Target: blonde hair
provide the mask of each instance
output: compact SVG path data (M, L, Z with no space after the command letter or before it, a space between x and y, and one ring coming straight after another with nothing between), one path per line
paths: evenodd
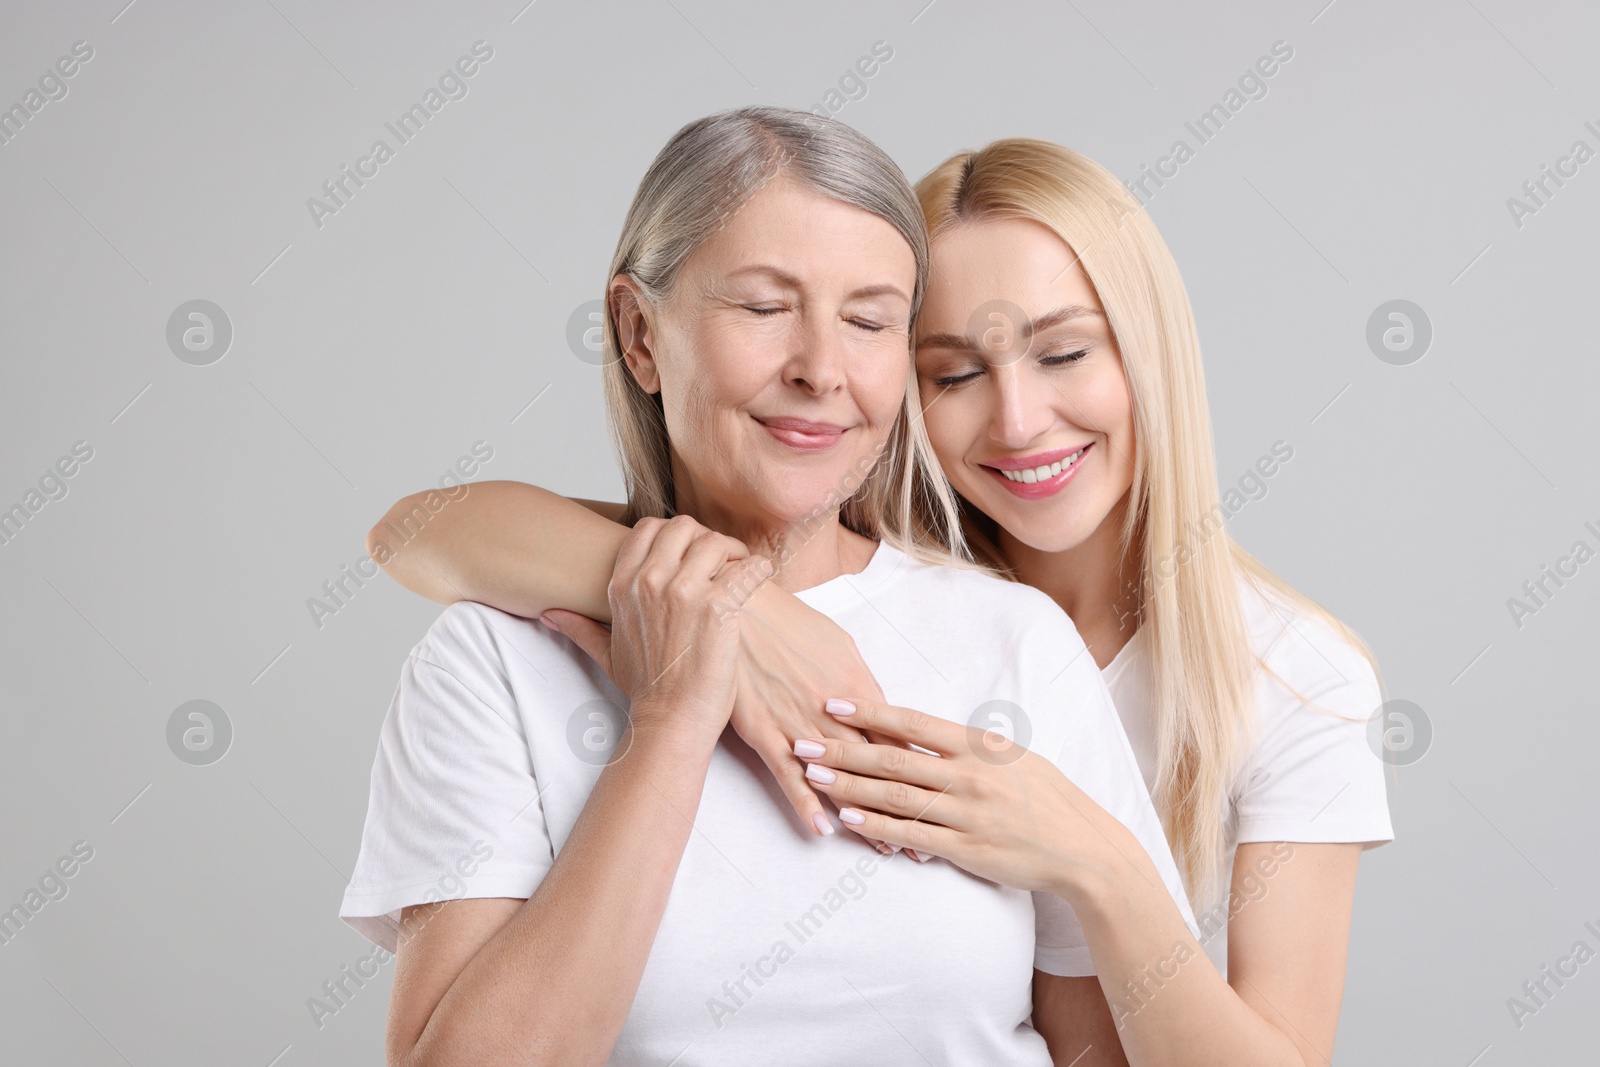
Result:
M1360 638L1245 552L1225 531L1197 333L1184 283L1166 245L1140 203L1116 178L1089 158L1048 141L1017 138L997 141L979 151L959 153L916 184L931 240L958 223L984 219L1024 219L1043 225L1068 245L1097 292L1120 353L1131 396L1135 438L1134 473L1120 539L1123 561L1137 551L1138 593L1155 688L1157 765L1153 796L1194 906L1199 911L1225 891L1226 826L1231 793L1249 747L1256 660L1245 632L1238 581L1241 576L1324 619L1365 654ZM981 560L1009 575L997 544L995 523L962 499L966 540ZM1174 560L1179 564L1169 577L1160 564Z
M662 148L642 179L626 218L606 279L629 275L650 305L659 306L669 298L687 259L765 185L781 176L819 194L866 211L892 224L912 249L916 267L910 322L921 305L928 271L927 237L916 197L901 169L868 138L843 123L794 109L752 106L717 113L685 125ZM918 560L972 566L962 543L959 505L942 472L923 427L915 375L909 372L902 408L880 454L844 480L805 524L813 527L838 506L840 522L863 537L887 540ZM609 420L627 487L626 525L646 516L669 517L676 511L670 445L660 394L645 391L625 366L617 334L616 309L608 297L603 327L606 360L603 374Z

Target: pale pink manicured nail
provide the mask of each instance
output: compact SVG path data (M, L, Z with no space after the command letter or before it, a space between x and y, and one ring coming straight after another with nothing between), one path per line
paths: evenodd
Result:
M835 830L831 823L823 813L820 812L813 815L813 824L817 830L821 835L826 836L834 834Z
M859 825L865 823L865 815L861 812L852 808L841 808L839 814L841 820L852 825Z
M919 862L927 862L931 857L928 855L923 854L913 849L906 849L905 851L913 858Z
M855 713L856 709L854 704L846 700L835 698L829 698L825 704L825 710L829 713L841 717L849 716Z
M837 776L834 772L827 768L818 764L808 764L805 773L805 778L823 784L830 784L836 781Z
M812 740L802 739L794 742L793 750L796 757L817 758L825 755L826 749L823 744Z

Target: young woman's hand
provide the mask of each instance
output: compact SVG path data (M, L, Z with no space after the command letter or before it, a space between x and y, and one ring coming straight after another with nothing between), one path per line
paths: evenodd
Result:
M841 819L857 833L903 847L919 859L940 855L973 874L1017 889L1061 892L1075 860L1110 843L1096 821L1109 817L1050 761L992 731L984 731L917 711L859 699L827 701L828 711L854 727L932 750L938 756L882 744L862 744L815 736L795 743L795 754L807 762L807 778L840 806Z
M744 587L758 586L773 573L768 558L751 556L743 543L705 528L689 517L645 518L636 525L621 547L607 592L613 619L609 636L598 623L564 612L551 622L591 654L629 700L631 727L701 725L714 737L726 726L732 711L740 646L738 605L728 605L725 582L739 582Z

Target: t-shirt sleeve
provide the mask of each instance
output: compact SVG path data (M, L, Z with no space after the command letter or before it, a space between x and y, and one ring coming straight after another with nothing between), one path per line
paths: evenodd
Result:
M1040 690L1039 706L1065 718L1065 734L1053 761L1088 797L1125 826L1144 849L1192 933L1199 933L1183 883L1132 749L1101 673L1070 621L1063 615L1059 630L1051 626L1050 652L1039 649L1039 659L1052 664L1043 677L1055 679ZM1083 930L1073 910L1062 898L1047 892L1035 892L1036 935L1035 968L1059 976L1088 976L1096 973Z
M1382 760L1368 741L1369 721L1383 701L1376 677L1367 659L1320 621L1302 616L1287 625L1267 656L1268 668L1259 680L1260 708L1250 759L1235 801L1239 843L1275 841L1315 843L1362 843L1369 847L1393 840Z
M342 899L340 916L347 924L386 950L395 952L401 909L409 905L472 897L529 898L553 862L553 852L540 804L532 757L493 638L493 627L480 606L459 604L448 608L407 660L383 724L371 775L369 802L356 868Z

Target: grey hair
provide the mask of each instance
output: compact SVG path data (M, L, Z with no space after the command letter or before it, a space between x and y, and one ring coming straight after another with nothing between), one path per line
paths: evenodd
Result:
M867 137L842 122L796 109L751 105L717 113L684 125L662 148L643 177L627 215L607 279L626 274L653 305L670 298L687 259L765 185L781 175L821 195L861 209L889 222L913 249L916 270L910 310L913 325L925 291L929 260L928 238L917 196L895 162ZM844 525L871 538L887 537L916 557L950 563L967 561L957 505L925 435L914 375L909 375L905 403L878 461L824 507L839 506ZM668 517L675 513L670 444L659 394L646 392L627 369L618 340L615 307L608 296L604 321L604 382L612 432L622 463L629 501L622 521L631 524L646 516Z

